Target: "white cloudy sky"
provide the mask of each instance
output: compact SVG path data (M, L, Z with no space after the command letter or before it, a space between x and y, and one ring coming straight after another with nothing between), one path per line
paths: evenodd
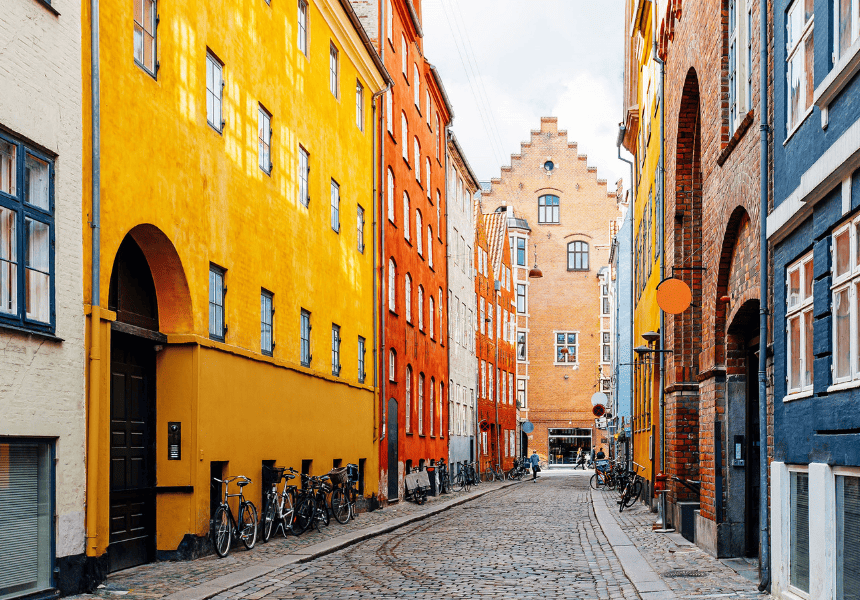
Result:
M540 116L557 116L561 129L567 129L570 141L578 141L580 153L587 153L589 164L598 168L598 176L612 182L628 173L626 165L618 161L615 142L622 113L623 49L623 0L422 0L425 55L439 70L455 111L454 130L479 178L484 181L499 175L501 166L509 164L511 155L519 152L521 142L528 140L530 130L539 128Z

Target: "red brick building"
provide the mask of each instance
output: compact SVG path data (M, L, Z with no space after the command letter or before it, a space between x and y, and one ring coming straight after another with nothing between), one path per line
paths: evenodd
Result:
M414 467L424 467L447 455L448 408L447 293L447 265L445 207L445 181L446 131L453 114L436 69L424 58L420 0L353 0L353 4L395 84L378 102L378 169L377 246L380 258L380 352L378 357L380 378L380 479L379 500L384 501L402 497L404 474Z
M482 472L497 464L504 470L511 469L516 453L517 419L515 387L516 366L514 345L516 310L510 250L508 243L507 212L503 209L484 215L480 202L475 202L476 235L474 263L476 267L475 289L477 298L476 354L478 366L477 418L480 468Z

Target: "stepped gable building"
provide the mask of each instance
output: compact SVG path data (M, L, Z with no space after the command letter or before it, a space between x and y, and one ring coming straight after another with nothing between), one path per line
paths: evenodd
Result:
M422 468L448 455L448 307L446 196L446 130L454 116L439 74L424 55L421 4L418 0L351 0L393 80L393 85L379 101L377 110L381 118L378 150L380 209L378 248L382 254L380 268L380 306L385 308L381 316L379 368L386 376L381 383L380 416L384 433L379 444L380 481L378 491L380 501L400 499L404 491L404 474L415 468Z
M476 379L478 368L475 355L475 316L476 312L475 275L473 258L476 235L473 198L480 185L465 156L453 132L449 136L447 144L448 184L447 220L448 258L448 343L449 363L448 402L449 460L452 465L457 462L474 461L476 456L476 435L474 426Z
M568 141L567 132L558 129L557 118L543 117L539 130L532 130L530 141L523 143L520 154L514 156L481 199L485 211L507 208L510 250L513 257L514 289L517 312L517 393L535 430L528 435L527 446L553 462L571 462L578 449L589 450L593 445L609 447L605 433L596 429L590 397L601 388L602 370L609 378L609 365L602 369L602 329L608 333L611 310L599 277L600 268L608 265L612 225L619 217L617 192L607 192L606 181L597 178L596 169L587 165L587 156L578 154L576 144ZM529 278L529 270L536 263L543 278Z

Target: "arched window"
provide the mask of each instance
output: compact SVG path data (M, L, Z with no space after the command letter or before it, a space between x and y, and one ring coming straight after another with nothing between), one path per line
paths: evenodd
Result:
M419 374L418 391L418 431L420 435L424 433L423 421L424 415L424 397L425 377L423 373Z
M430 186L431 178L431 161L429 155L425 161L425 171L426 191L428 200L432 202L431 191L431 184Z
M389 353L389 381L393 382L396 381L396 351L392 348Z
M388 300L389 310L396 313L396 265L393 259L389 259L389 264L388 283L389 291Z
M388 171L387 199L388 201L388 217L391 222L395 222L395 181L392 169L389 166Z
M434 435L434 429L435 403L434 399L435 395L435 378L431 378L431 384L429 390L429 431L430 435Z
M386 113L387 129L393 136L394 132L393 115L393 99L392 94L390 88L386 92Z
M420 210L416 209L416 220L415 224L416 232L416 238L417 248L418 254L423 256L423 229L422 216Z
M420 145L419 141L417 137L414 138L414 165L416 181L421 184L421 163L420 158L421 154L420 149Z
M419 330L424 331L424 287L419 285L418 292L418 316Z
M412 282L410 274L407 273L405 277L405 295L404 299L406 315L407 322L412 322L411 297L411 286Z
M577 241L568 243L568 271L589 271L589 247L587 242L581 241Z
M443 295L442 288L439 288L438 293L438 309L439 313L438 315L439 335L439 339L443 346L445 341L443 337Z
M404 191L403 196L403 224L404 236L406 240L410 240L410 200L408 195L406 191Z
M416 107L420 110L420 75L419 70L417 64L413 64L414 76L413 86L414 90L414 103Z
M408 121L405 112L401 116L401 133L402 155L404 159L408 164L409 159L408 148Z
M411 430L411 416L412 404L411 400L412 390L412 371L411 366L407 366L406 373L406 382L405 405L405 430L409 433Z
M539 198L538 224L544 224L548 223L553 224L557 224L560 222L559 217L559 197L552 195L544 195Z
M432 268L433 266L433 246L432 227L428 225L427 232L427 254L429 266Z
M431 339L434 338L435 308L435 303L432 294L429 298L428 319L428 326L429 332Z
M440 381L439 390L438 402L439 418L439 436L443 438L443 413L442 404L444 396L444 383Z

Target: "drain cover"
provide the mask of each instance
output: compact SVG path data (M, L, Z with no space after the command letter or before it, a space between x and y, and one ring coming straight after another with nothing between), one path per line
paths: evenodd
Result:
M663 576L669 578L681 578L679 577L687 578L704 577L707 573L693 570L673 570L663 573Z

